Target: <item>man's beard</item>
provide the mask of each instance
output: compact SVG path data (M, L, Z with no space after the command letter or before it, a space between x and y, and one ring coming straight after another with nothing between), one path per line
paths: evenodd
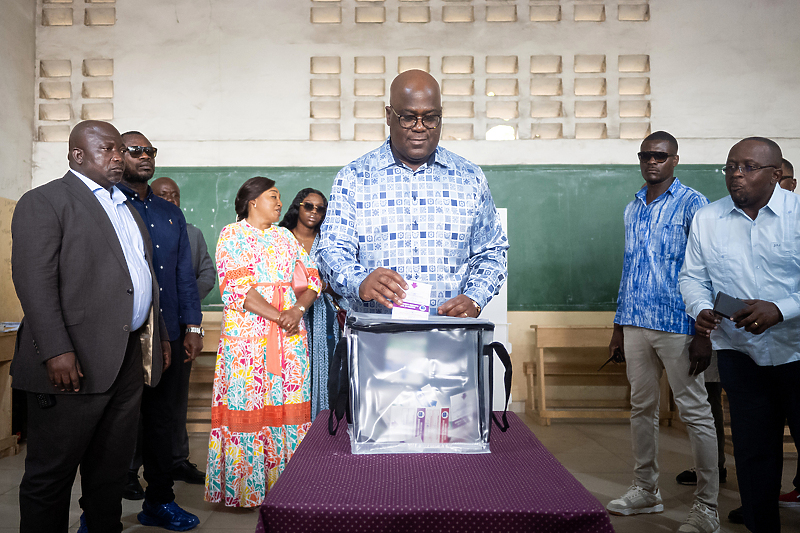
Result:
M152 178L153 174L146 176L139 175L130 173L126 170L124 174L124 181L131 183L143 183L145 184Z

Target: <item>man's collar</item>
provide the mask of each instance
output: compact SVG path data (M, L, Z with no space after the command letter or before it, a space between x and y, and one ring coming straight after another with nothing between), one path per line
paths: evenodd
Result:
M117 186L128 198L138 197L138 193L129 187L122 183L117 184ZM151 187L147 184L147 191L144 198L138 198L143 201L149 197L153 194Z
M74 169L70 168L70 171L77 177L90 189L93 194L97 194L98 191L104 191L109 193L111 199L115 204L125 202L125 196L120 194L121 192L116 186L112 186L110 191L106 189L94 181Z
M404 164L397 160L391 148L391 139L390 137L378 148L379 170L385 169L393 165L400 166ZM446 168L451 166L452 162L444 149L437 145L437 146L425 164L431 167L434 163L440 165Z
M668 189L661 196L666 193L668 193L674 197L676 192L681 185L679 180L676 176ZM635 196L640 199L644 202L646 202L647 187L645 186L638 191Z
M759 210L759 214L766 208L778 217L782 212L786 202L785 194L788 192L781 189L776 183L769 201L768 201L766 205ZM735 204L731 196L729 195L724 199L729 202L729 207L725 209L722 216L735 212L741 213L744 216L750 218L743 210ZM795 193L787 193L791 195Z

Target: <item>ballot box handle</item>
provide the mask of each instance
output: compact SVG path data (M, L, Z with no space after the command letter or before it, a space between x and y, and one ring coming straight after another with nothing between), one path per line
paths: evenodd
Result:
M512 366L509 354L503 344L499 342L493 342L484 347L484 351L485 355L491 355L493 351L498 357L505 368L504 377L505 396L504 409L502 413L502 425L498 420L493 410L492 412L492 419L502 433L510 427L507 418L507 410L510 398L512 378Z

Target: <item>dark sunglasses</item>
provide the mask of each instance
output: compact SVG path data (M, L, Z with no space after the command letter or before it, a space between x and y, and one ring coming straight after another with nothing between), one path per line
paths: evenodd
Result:
M325 213L327 208L325 206L321 205L318 206L310 202L305 202L300 204L306 211L316 211L322 214L324 214Z
M637 154L640 162L649 162L652 157L657 163L661 163L665 162L668 158L674 156L666 152L656 151L644 151Z
M141 157L142 153L146 153L150 158L155 158L157 153L157 148L153 147L129 146L125 149L134 157Z

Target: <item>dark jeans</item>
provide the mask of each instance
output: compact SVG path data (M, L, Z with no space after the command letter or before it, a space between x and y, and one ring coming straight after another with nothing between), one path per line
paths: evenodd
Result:
M720 350L717 355L722 386L727 393L730 405L731 425L738 480L745 522L748 529L756 533L780 531L778 500L780 494L783 457L783 436L786 419L796 425L800 420L800 361L776 366L759 366L746 354L731 350Z
M189 445L187 427L188 397L190 377L192 368L192 361L184 363L182 355L180 362L176 368L178 375L178 393L176 411L176 416L173 440L173 467L188 459L189 455Z
M39 407L35 393L27 393L28 411L28 434L25 472L19 490L21 533L67 533L71 492L77 470L80 465L82 496L79 501L90 532L121 532L122 492L128 468L128 459L133 451L143 386L141 346L137 332L130 335L124 361L116 379L108 391L101 394L57 394L55 406L43 409Z
M725 451L724 413L721 394L722 394L722 387L720 382L706 382L705 385L708 395L709 404L710 404L717 437L718 449L718 466L721 471L725 466Z

